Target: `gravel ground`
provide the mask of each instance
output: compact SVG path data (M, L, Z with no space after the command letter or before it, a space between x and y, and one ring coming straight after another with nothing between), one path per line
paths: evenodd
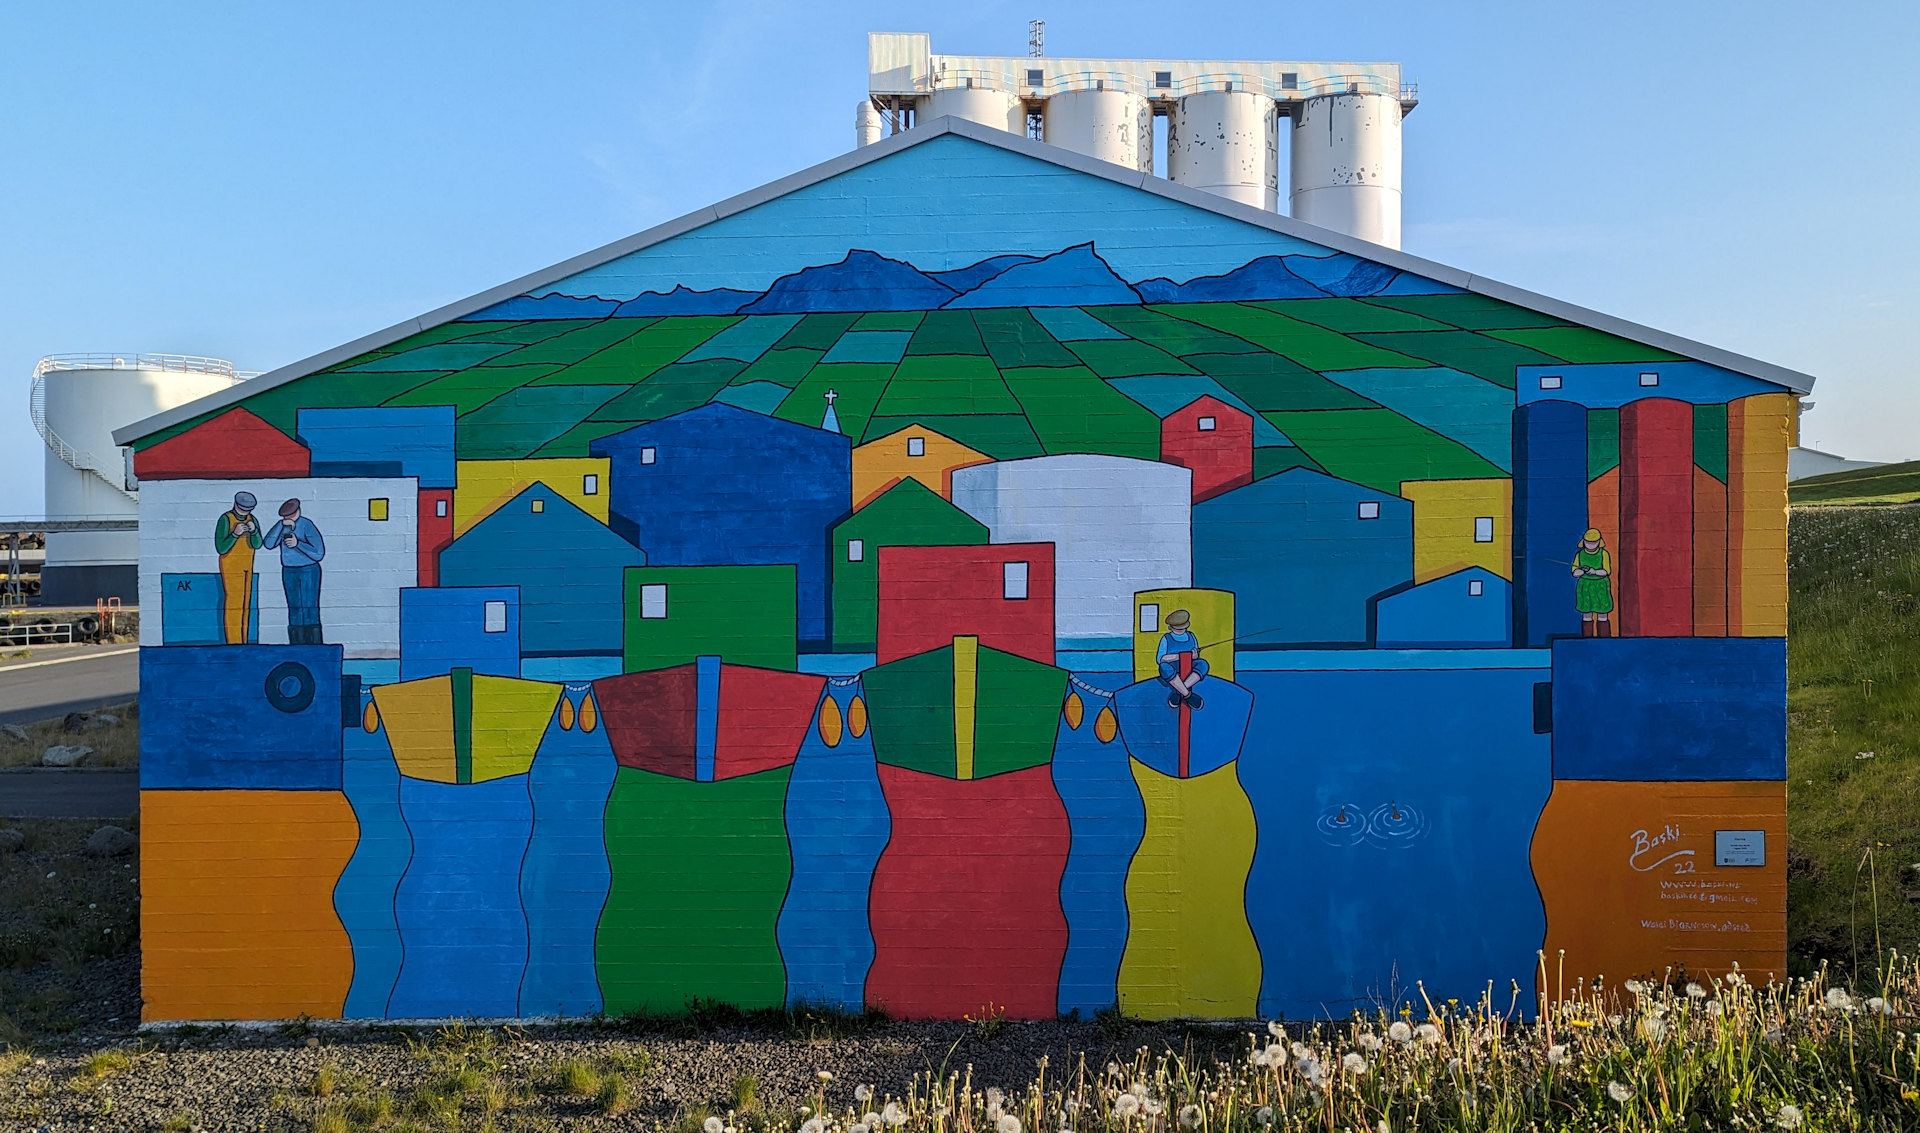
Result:
M497 1129L597 1130L695 1127L707 1108L725 1114L742 1075L752 1075L757 1111L781 1123L817 1088L817 1071L834 1073L827 1100L836 1109L852 1105L855 1084L872 1083L880 1093L902 1093L917 1074L970 1068L975 1086L1025 1087L1043 1056L1055 1077L1084 1054L1093 1068L1144 1047L1231 1056L1245 1049L1244 1031L1231 1027L1060 1022L998 1024L991 1035L967 1023L877 1022L856 1025L841 1037L809 1036L797 1027L716 1030L698 1035L624 1030L613 1026L439 1031L323 1024L126 1034L92 1049L81 1035L60 1050L0 1063L0 1128L11 1130L309 1130L326 1110L384 1092L394 1097L394 1124L414 1119L421 1128ZM600 1067L626 1066L630 1101L611 1115L591 1097L568 1097L551 1086L555 1065L568 1059ZM479 1065L496 1092L492 1104L481 1101L486 1089L469 1080L467 1110L433 1119L420 1095L440 1090L452 1068ZM334 1075L330 1086L315 1086L325 1067ZM637 1047L651 1067L635 1073ZM124 1052L128 1062L99 1055L102 1049ZM321 1128L387 1127L377 1122Z

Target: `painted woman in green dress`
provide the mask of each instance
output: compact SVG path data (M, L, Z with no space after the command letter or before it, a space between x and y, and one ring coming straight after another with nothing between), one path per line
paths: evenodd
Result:
M1613 608L1611 581L1611 558L1598 529L1589 528L1584 534L1572 564L1572 573L1576 581L1575 602L1582 616L1582 630L1585 637L1610 637L1609 616Z

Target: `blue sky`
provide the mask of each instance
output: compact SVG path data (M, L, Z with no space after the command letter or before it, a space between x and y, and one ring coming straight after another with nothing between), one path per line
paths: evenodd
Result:
M936 52L1024 54L1027 19L1046 18L1050 55L1401 61L1422 96L1405 129L1407 251L1818 376L1804 440L1854 457L1919 458L1920 145L1903 75L1880 63L1920 40L1920 5L1895 0L1806 5L1765 2L1420 2L1369 7L1216 2L1203 20L1132 0L931 6L883 21L871 5L745 3L333 3L325 5L55 4L0 7L0 350L0 514L38 513L42 453L25 412L31 365L46 352L146 350L224 356L246 369L271 369L776 178L851 147L868 30L927 30Z

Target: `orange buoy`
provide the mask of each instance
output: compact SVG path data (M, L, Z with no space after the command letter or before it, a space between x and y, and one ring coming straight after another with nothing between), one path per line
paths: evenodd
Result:
M1070 729L1077 731L1084 721L1084 705L1081 699L1075 691L1070 691L1066 699L1063 711L1064 719Z
M1104 744L1113 741L1117 735L1118 727L1117 717L1110 706L1102 708L1096 717L1094 728L1097 739Z
M578 713L578 723L581 730L588 733L594 731L597 724L597 714L596 703L593 693L590 691L582 696Z
M361 723L364 731L370 734L378 730L380 723L377 707L370 699L363 710Z
M828 695L823 701L819 712L818 729L821 740L830 748L837 747L842 738L842 716L837 701Z
M559 722L562 730L571 730L574 723L575 715L572 701L563 694L559 702L558 716Z
M854 738L859 738L865 735L868 725L868 719L867 708L863 698L855 696L848 705L847 714L847 723L848 729Z

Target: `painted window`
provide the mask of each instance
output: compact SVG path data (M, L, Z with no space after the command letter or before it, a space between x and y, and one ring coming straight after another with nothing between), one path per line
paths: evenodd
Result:
M599 479L597 474L584 474L582 482L582 494L588 496L593 496L599 494Z
M1378 519L1380 513L1380 505L1378 501L1363 501L1358 504L1358 518L1362 520Z
M1477 579L1471 579L1468 583L1468 592L1469 596L1476 597L1482 596L1484 591L1484 584L1483 580Z
M1024 600L1028 598L1029 563L1023 561L1003 563L1003 597L1008 600Z
M485 633L505 633L507 629L507 603L502 600L489 600L484 603L483 614L483 629Z
M1145 633L1151 633L1159 629L1159 614L1160 606L1156 603L1144 603L1139 606L1138 623L1138 632Z
M373 521L385 521L389 520L390 502L388 498L373 498L368 501L368 520Z
M545 499L536 498L531 501L531 511L536 514L545 512Z
M1559 376L1542 375L1539 379L1539 388L1546 390L1556 390L1562 388L1562 378Z
M1474 521L1474 542L1479 543L1491 543L1494 539L1494 517L1476 517Z
M925 455L925 437L914 436L907 439L907 456L912 457L921 457Z
M657 451L655 447L651 446L643 446L640 451L640 463L643 465L652 465L656 463Z
M1215 431L1217 427L1217 422L1215 417L1211 416L1203 416L1198 419L1198 431L1204 432L1209 431Z
M436 517L443 518L448 515L449 503L446 499L437 499L435 502L435 513Z
M1656 372L1642 372L1639 376L1639 385L1643 387L1655 387L1659 385L1660 375Z
M847 562L864 562L864 539L850 539L847 543Z
M666 584L642 584L640 592L640 617L644 619L665 619L667 615L667 592L668 588Z

